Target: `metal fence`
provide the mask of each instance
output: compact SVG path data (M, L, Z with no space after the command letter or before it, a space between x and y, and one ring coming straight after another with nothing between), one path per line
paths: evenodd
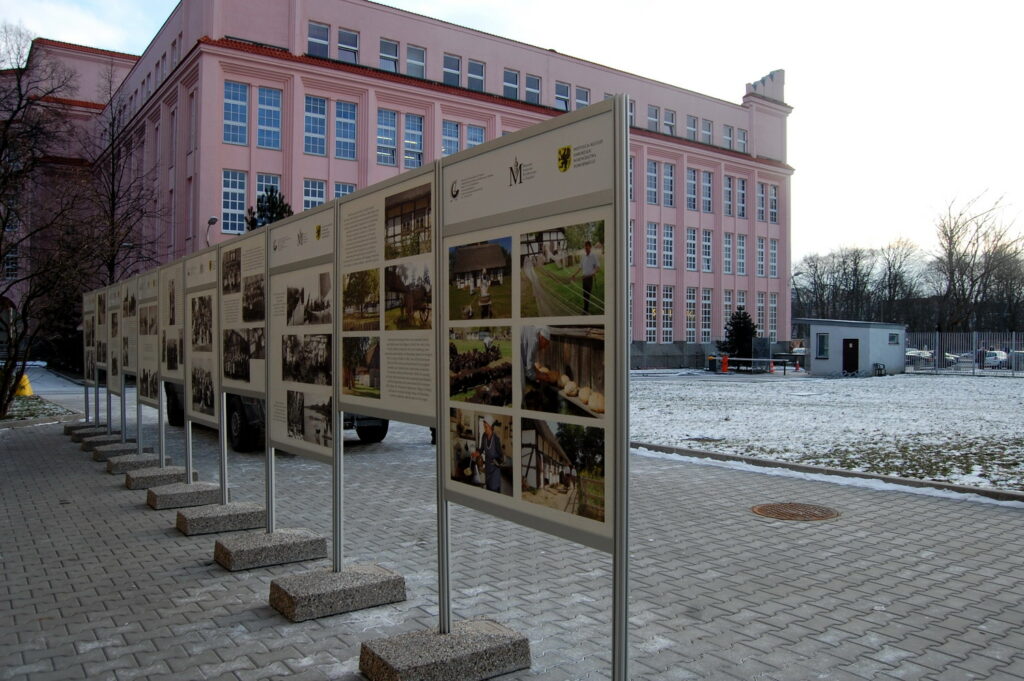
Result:
M1010 377L1024 377L1024 333L1018 332L907 332L906 337L906 372L1005 376Z

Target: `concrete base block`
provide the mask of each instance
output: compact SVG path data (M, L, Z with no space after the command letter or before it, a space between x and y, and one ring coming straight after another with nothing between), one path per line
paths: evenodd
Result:
M271 582L269 602L272 607L293 622L308 620L402 601L406 599L405 580L400 574L377 565L351 565L338 572L319 570L276 579Z
M186 482L185 468L181 466L167 466L163 468L156 467L137 469L126 473L125 480L125 487L132 490L146 489L164 485ZM198 473L193 470L193 481L198 480Z
M110 435L104 435L92 436L85 438L81 441L81 450L87 452L95 451L98 447L117 444L135 443L135 438L127 438L123 443L119 434L112 434Z
M266 527L266 509L260 504L244 502L232 502L227 504L216 503L212 505L189 508L177 512L176 528L187 536L262 528Z
M326 558L326 538L304 528L277 529L272 533L261 532L235 534L219 540L215 543L214 560L228 570L235 571L299 561Z
M111 434L119 435L119 431L113 431L112 433L108 433L105 425L101 426L101 427L95 426L87 428L78 429L72 432L70 436L72 441L78 443L82 442L85 438Z
M64 426L63 431L65 435L70 435L81 430L95 428L102 428L105 434L106 422L99 423L92 421L78 421L76 422L66 423Z
M127 455L136 454L138 450L137 444L133 443L119 443L96 447L92 452L92 460L99 462L105 462L112 458ZM143 452L153 453L153 449L150 447L144 447Z
M371 681L479 681L529 667L531 662L528 638L491 620L468 620L453 624L451 633L442 635L434 631L413 632L392 637L364 642L361 647L359 671Z
M208 482L195 482L190 484L182 482L148 488L147 497L147 503L151 508L158 510L218 504L221 500L220 484Z
M141 455L131 454L111 457L107 459L107 472L111 474L124 474L128 472L146 468L158 467L159 463L159 455L151 453ZM170 466L172 462L169 457L164 460L166 465Z

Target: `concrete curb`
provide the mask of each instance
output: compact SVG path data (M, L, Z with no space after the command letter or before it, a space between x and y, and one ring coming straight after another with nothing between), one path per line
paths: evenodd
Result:
M931 488L967 494L973 494L1001 501L1015 501L1024 502L1024 492L959 485L937 481L913 479L850 470L808 465L775 460L718 453L639 442L630 442L630 448L643 448L659 452L723 461L739 462L755 466L769 468L782 468L799 472L874 480L916 488Z

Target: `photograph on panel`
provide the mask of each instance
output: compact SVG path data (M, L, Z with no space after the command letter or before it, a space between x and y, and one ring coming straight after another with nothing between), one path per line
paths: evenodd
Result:
M603 428L582 426L552 421L523 418L522 422L521 443L521 488L523 500L567 513L603 522L605 518L605 437Z
M171 278L168 282L168 326L176 326L176 308L175 285L175 279Z
M156 335L158 330L158 323L157 319L158 313L156 305L147 305L140 308L139 325L139 335L148 336Z
M513 496L513 464L512 417L462 409L451 409L450 419L451 467L451 480L507 496Z
M260 273L244 277L242 287L242 318L244 322L259 322L265 320L265 296L264 273Z
M95 318L91 316L87 316L84 320L84 345L87 347L93 347L96 341L95 336Z
M225 251L223 256L222 277L222 292L224 295L241 293L241 247L230 249Z
M96 352L97 362L103 364L107 363L107 343L104 341L97 341L96 346Z
M449 329L449 364L450 396L452 400L493 406L512 407L512 339L510 327L463 327Z
M110 327L111 338L115 338L119 336L119 313L115 311L111 313L111 329Z
M520 329L520 356L522 372L522 408L550 413L599 418L603 417L605 410L604 381L605 355L604 327L596 326L525 326Z
M290 284L287 288L286 298L287 326L293 326L332 324L332 305L331 272L324 271L303 273L301 282Z
M285 335L282 339L282 381L319 385L331 385L332 381L331 359L332 355L332 334Z
M432 299L431 262L428 255L395 265L385 267L384 275L385 287L385 330L429 330L431 326Z
M512 241L510 236L449 248L449 319L508 319L512 316L511 253Z
M212 295L201 295L191 298L191 350L199 352L211 352L213 348L213 322Z
M85 361L84 374L90 382L95 375L96 367L96 354L94 349L90 348L85 352Z
M214 415L215 390L211 359L207 357L197 357L192 359L191 382L191 405L192 411L212 416Z
M431 249L431 229L432 225L430 183L387 197L385 201L385 259L390 260L429 253Z
M105 322L106 316L106 294L102 293L97 294L97 309L98 325L103 326L107 323Z
M157 399L158 381L158 373L147 368L142 368L138 390L141 397L151 399Z
M376 268L343 274L342 288L343 304L342 331L380 331L380 269Z
M603 315L605 310L604 265L604 220L590 222L523 234L520 240L521 317Z
M122 366L126 367L130 364L129 357L129 339L127 335L122 337Z
M342 338L342 394L374 399L381 399L381 369L380 338L375 336L359 336Z
M115 376L119 374L119 359L115 350L114 352L110 353L109 362L109 372L111 376Z
M248 383L250 379L250 361L252 357L252 348L249 337L249 329L227 329L222 332L223 338L223 374L225 378Z
M311 393L295 390L287 390L287 430L289 438L309 442L324 447L331 447L333 443L332 408L332 396L319 393Z
M137 304L136 294L129 285L123 288L122 311L122 318L133 318L136 316Z

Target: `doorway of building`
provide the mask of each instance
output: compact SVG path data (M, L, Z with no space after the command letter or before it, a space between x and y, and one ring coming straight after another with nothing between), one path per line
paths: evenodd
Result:
M843 339L843 345L842 368L844 374L855 374L859 372L859 339Z

